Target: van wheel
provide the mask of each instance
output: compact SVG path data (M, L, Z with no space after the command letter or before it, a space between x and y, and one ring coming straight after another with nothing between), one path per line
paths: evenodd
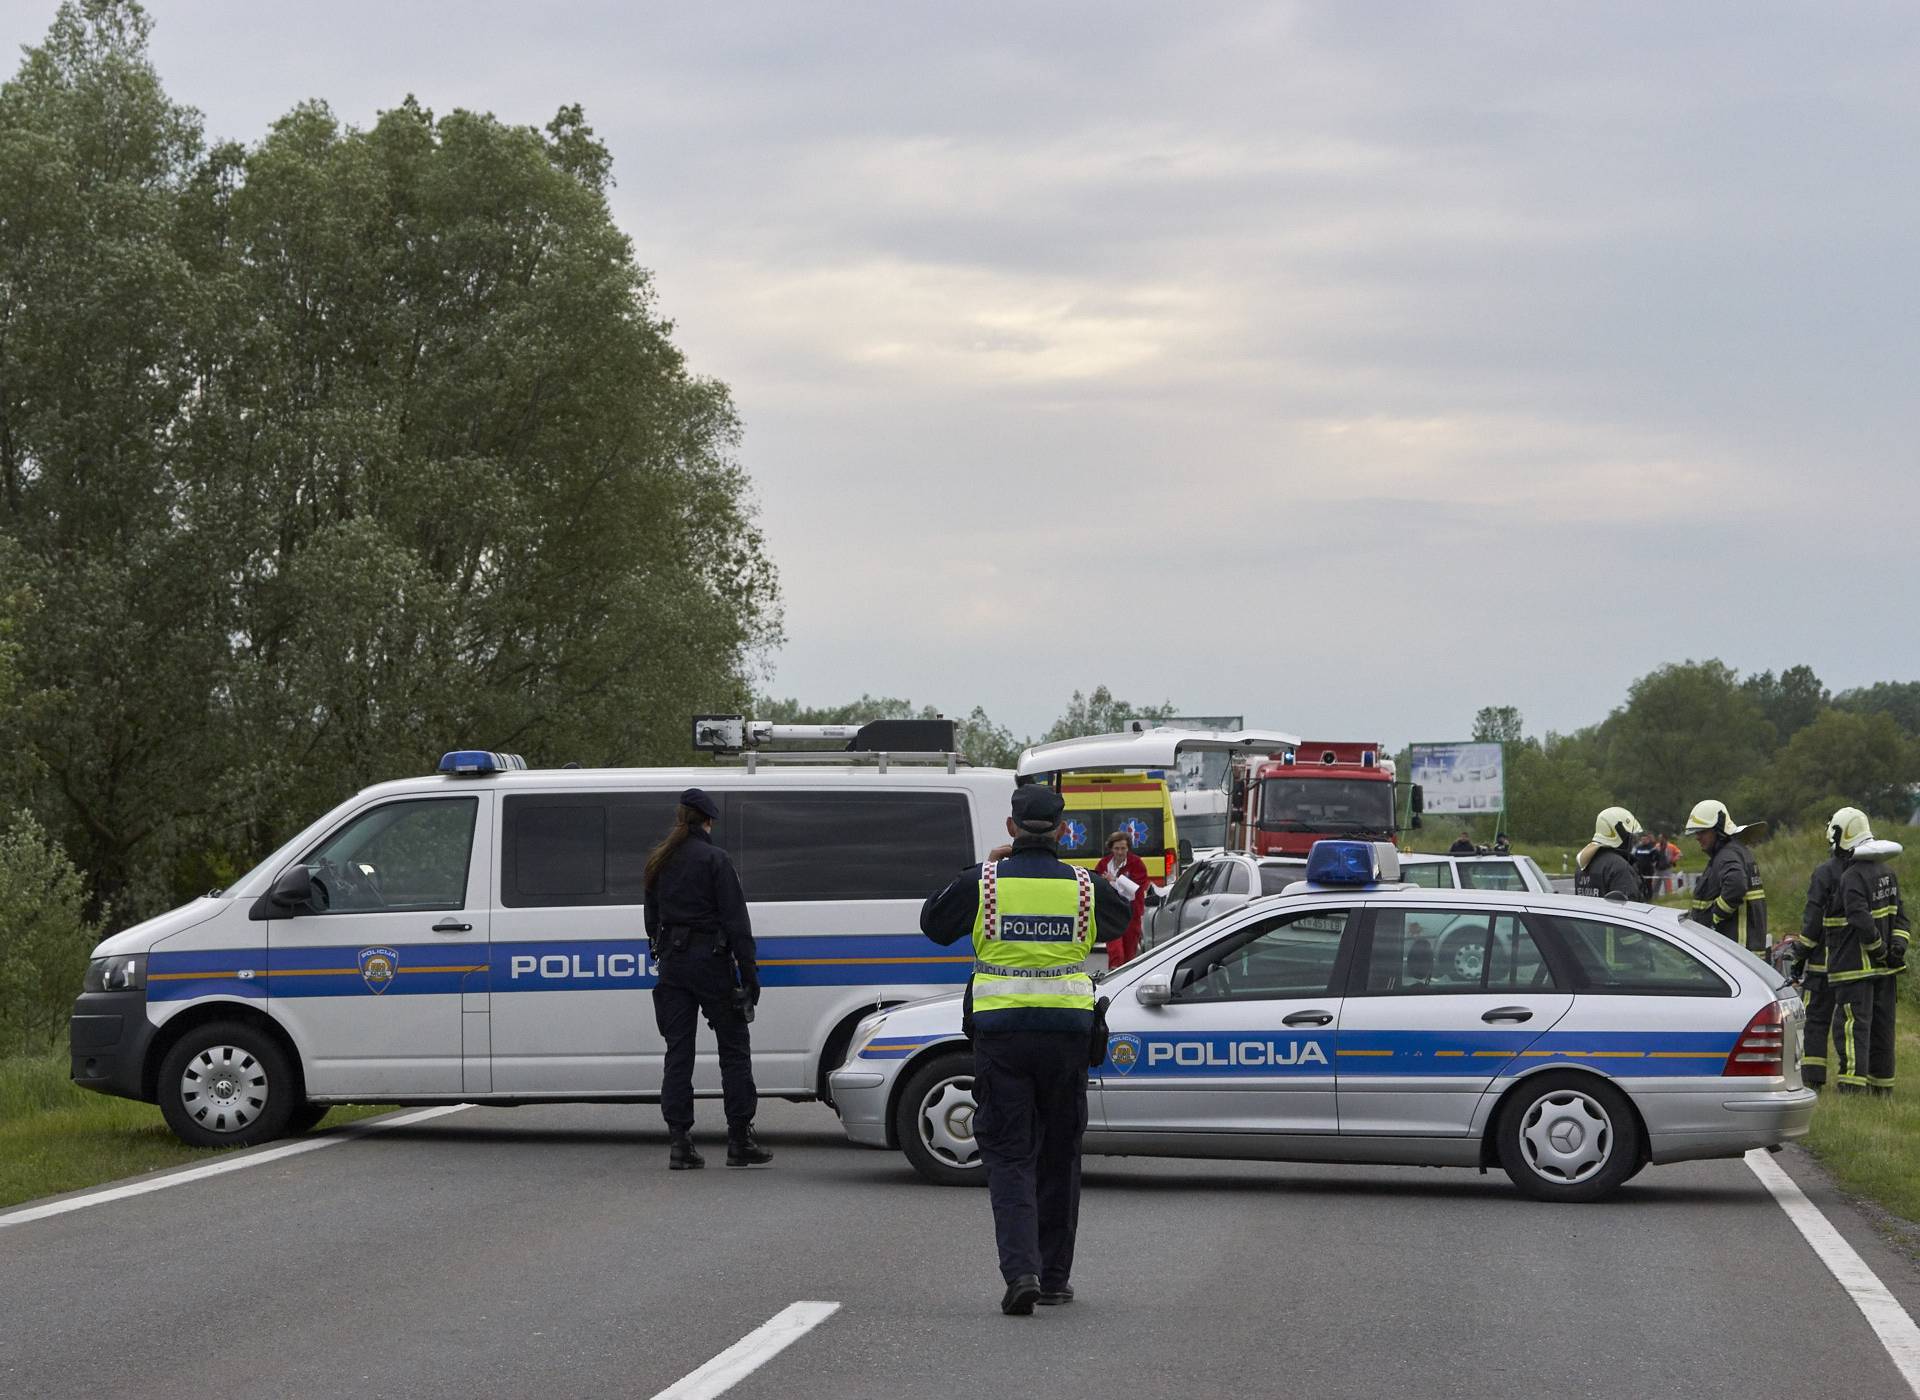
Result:
M1623 1095L1615 1088L1593 1077L1576 1073L1548 1073L1520 1088L1502 1111L1495 1126L1497 1151L1503 1168L1520 1191L1541 1201L1575 1203L1595 1201L1609 1194L1635 1172L1642 1161L1637 1120Z
M323 1120L331 1108L331 1104L308 1102L296 1106L289 1115L284 1131L284 1136L297 1136L310 1131Z
M239 1022L216 1022L188 1031L165 1056L159 1070L158 1100L168 1126L188 1145L208 1147L246 1147L278 1137L285 1132L295 1108L304 1108L288 1058L271 1035Z
M974 1069L971 1051L953 1051L936 1056L908 1077L895 1108L895 1128L904 1153L915 1170L931 1183L950 1186L985 1185L985 1172L973 1131L975 1104L973 1096Z

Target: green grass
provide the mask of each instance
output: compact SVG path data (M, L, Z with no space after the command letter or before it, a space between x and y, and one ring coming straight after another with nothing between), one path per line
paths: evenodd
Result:
M210 1161L232 1149L197 1149L181 1143L165 1125L157 1107L80 1090L69 1083L67 1058L62 1054L0 1059L0 1207L160 1169ZM387 1111L387 1106L338 1106L323 1121L323 1127Z
M1831 1089L1823 1090L1809 1135L1804 1141L1844 1190L1871 1200L1905 1221L1920 1224L1920 996L1909 974L1902 977L1899 1017L1897 1080L1901 1083L1891 1100L1857 1095L1840 1096Z

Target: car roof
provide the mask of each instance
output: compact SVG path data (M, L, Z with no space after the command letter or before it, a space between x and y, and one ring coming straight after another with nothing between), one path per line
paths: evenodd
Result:
M723 790L777 788L895 787L924 784L936 787L1013 787L1014 777L1009 770L961 766L953 773L937 765L898 763L881 772L872 764L763 764L753 771L743 765L721 764L694 767L572 768L510 770L469 777L435 774L389 781L363 790L362 797L488 789L536 791L571 790L675 790L693 786Z

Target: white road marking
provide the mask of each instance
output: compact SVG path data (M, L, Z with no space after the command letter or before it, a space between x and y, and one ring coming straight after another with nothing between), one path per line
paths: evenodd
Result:
M840 1302L796 1301L683 1379L653 1396L651 1400L709 1400L727 1391L839 1309Z
M1764 1184L1864 1316L1915 1396L1920 1398L1920 1328L1861 1257L1783 1169L1774 1162L1768 1152L1756 1149L1745 1154L1747 1165Z
M420 1123L466 1109L472 1105L460 1104L433 1107L347 1126L339 1131L248 1154L232 1156L172 1174L107 1187L36 1206L29 1206L0 1214L0 1229L33 1222L96 1205L159 1191L348 1142L388 1128Z

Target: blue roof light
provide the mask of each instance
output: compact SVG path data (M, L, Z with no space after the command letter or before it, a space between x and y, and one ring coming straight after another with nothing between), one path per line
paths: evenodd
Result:
M1309 883L1333 885L1365 885L1375 883L1378 878L1375 850L1370 842L1346 840L1319 840L1309 850L1306 869L1306 879Z
M481 776L497 772L527 769L527 765L521 755L472 750L445 752L438 765L438 772L455 776Z

